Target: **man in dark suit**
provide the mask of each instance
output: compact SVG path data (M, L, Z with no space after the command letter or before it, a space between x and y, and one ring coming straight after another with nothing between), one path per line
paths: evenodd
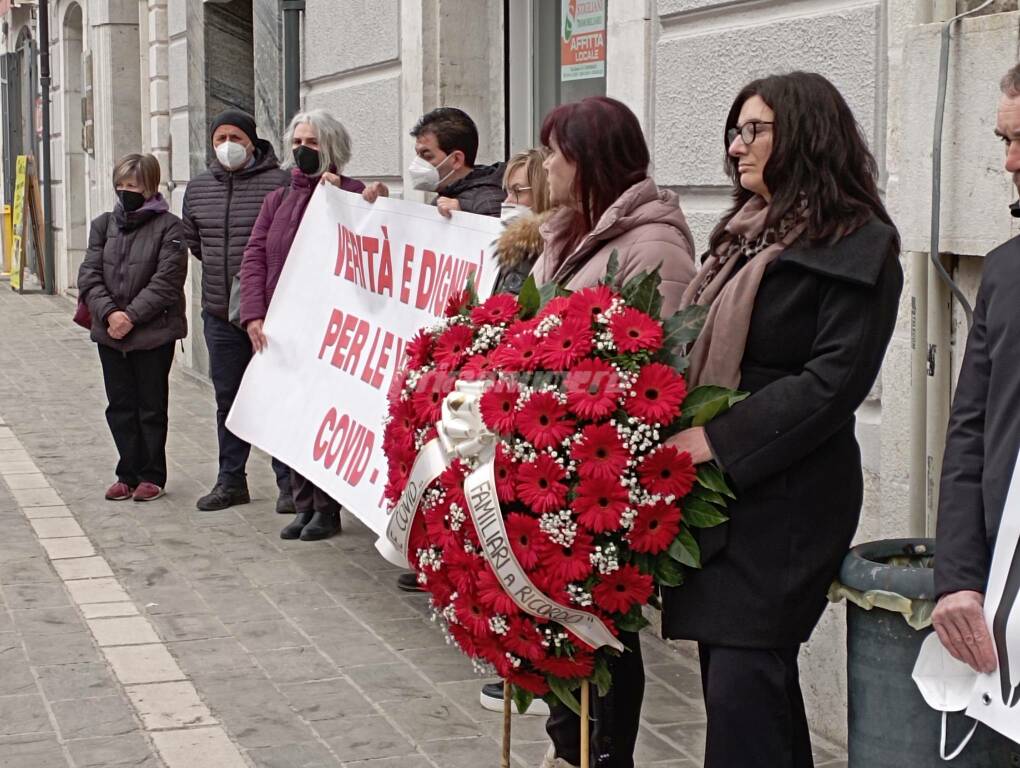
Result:
M938 602L932 619L937 634L951 654L980 672L1006 671L1005 643L998 637L999 657L983 612L984 596L990 572L992 554L1020 444L1020 302L1020 237L1011 239L987 255L950 421L941 484L935 565L935 580ZM1005 145L1005 167L1020 190L1020 64L1003 77L995 132ZM1003 628L1013 603L1006 594L993 624ZM1012 206L1012 214L1020 218L1020 203ZM1020 558L1013 558L1014 569L1020 567Z

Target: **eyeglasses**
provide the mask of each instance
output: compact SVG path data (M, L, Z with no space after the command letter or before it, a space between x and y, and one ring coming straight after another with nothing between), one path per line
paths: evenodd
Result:
M516 198L520 197L521 193L526 192L530 192L533 188L530 186L512 185L508 190L508 196L512 196Z
M726 132L727 146L732 145L739 135L744 145L749 145L754 142L761 126L772 126L774 122L754 121L749 121L743 125L731 128Z

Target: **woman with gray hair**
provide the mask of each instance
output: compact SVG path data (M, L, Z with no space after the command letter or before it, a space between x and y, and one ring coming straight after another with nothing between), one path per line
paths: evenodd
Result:
M291 169L291 184L266 196L244 253L240 274L241 290L240 319L257 353L266 347L263 322L292 243L311 197L319 184L329 183L343 190L363 194L369 201L386 192L385 187L368 190L362 182L341 174L351 155L351 139L345 127L327 112L320 109L295 114L285 135L285 146L290 144L292 156L282 167ZM296 519L281 531L281 539L315 540L329 537L340 531L340 505L323 491L291 469L292 489L296 511Z

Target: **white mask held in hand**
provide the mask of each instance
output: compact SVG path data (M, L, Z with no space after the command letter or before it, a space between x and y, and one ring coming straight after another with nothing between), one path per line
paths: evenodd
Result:
M967 735L952 754L946 755L947 713L967 710L978 675L970 666L952 657L942 644L937 635L933 632L923 641L912 675L913 679L926 703L933 709L942 713L940 753L943 760L948 761L958 756L968 744L978 725L976 719Z
M215 151L218 162L226 169L232 171L236 170L243 166L248 157L247 151L244 146L238 143L230 141L226 141L217 146Z
M513 220L522 215L530 214L531 210L528 206L520 204L514 204L505 202L501 204L501 210L500 219L505 224Z
M420 191L435 192L439 187L453 172L452 170L444 176L440 177L438 168L443 165L450 156L448 156L436 166L433 165L419 156L416 156L408 168L408 172L413 188Z

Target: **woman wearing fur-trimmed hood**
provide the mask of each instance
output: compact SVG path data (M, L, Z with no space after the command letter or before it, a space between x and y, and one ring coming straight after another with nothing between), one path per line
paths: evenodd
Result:
M539 228L547 219L551 209L546 175L543 165L544 153L537 148L515 154L507 163L503 183L508 196L502 206L501 217L506 227L498 239L496 250L500 270L494 288L495 293L501 292L518 294L545 245Z

